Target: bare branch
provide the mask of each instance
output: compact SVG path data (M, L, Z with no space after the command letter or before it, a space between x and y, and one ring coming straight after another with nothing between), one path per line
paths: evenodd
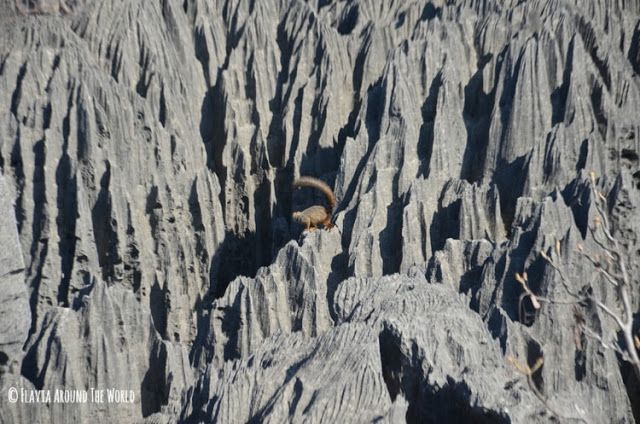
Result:
M611 283L614 287L618 287L619 284L614 275L613 275L603 268L602 267L599 261L597 261L594 257L583 251L580 251L581 255L590 261L597 271L604 275L607 282Z
M583 302L587 300L589 300L589 298L584 298L572 300L560 300L552 299L544 297L537 297L538 301L542 303L547 303L557 305L575 305Z
M540 309L540 304L537 299L537 298L528 287L527 282L528 277L526 273L521 274L517 273L515 275L516 281L518 281L521 285L527 296L529 296L533 306L536 310Z
M555 271L560 275L562 284L563 284L565 290L572 296L579 298L581 297L580 294L574 292L570 287L570 282L567 278L564 273L560 268L545 252L541 250L540 254ZM581 248L580 244L578 248Z
M603 348L615 351L617 353L627 361L629 357L628 354L621 348L617 342L613 342L609 343L605 341L601 335L597 333L591 328L583 324L582 323L581 329L586 336L597 341Z
M533 367L519 363L513 356L507 356L507 360L515 369L526 377L528 386L534 394L543 404L548 411L559 419L568 420L577 420L588 423L585 419L578 417L567 417L561 414L551 406L548 400L539 390L533 380L533 374L539 370L542 366L544 361L542 355L537 359Z
M577 244L577 249L583 257L587 259L603 277L605 281L614 287L617 301L621 306L616 308L612 308L596 297L592 295L585 297L571 290L572 285L563 268L550 257L551 252L540 251L540 254L551 267L560 275L560 279L566 291L576 299L573 304L579 303L584 300L591 300L596 306L600 310L614 321L624 339L624 347L616 341L607 342L602 335L597 333L587 326L583 320L579 325L582 333L596 340L605 348L613 350L632 365L637 378L640 379L640 336L632 334L633 326L633 308L629 288L631 284L621 245L613 235L611 224L608 214L607 197L597 189L595 173L590 173L592 200L596 215L592 224L589 228L593 240L602 251L601 255L595 255L586 251L581 244ZM533 294L528 290L527 279L522 277L518 280L525 290L525 294L533 299ZM534 297L540 303L556 303L561 304L566 302L540 297ZM560 241L556 240L554 247L556 255L560 256Z
M595 304L613 319L620 328L620 329L624 329L624 324L622 321L622 319L607 306L602 302L594 297L592 299Z

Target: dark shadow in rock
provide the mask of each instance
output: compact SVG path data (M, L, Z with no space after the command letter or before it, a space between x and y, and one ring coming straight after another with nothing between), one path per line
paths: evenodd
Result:
M357 207L349 210L344 214L342 233L341 243L343 251L347 252L348 251L355 222L357 215ZM353 266L349 266L347 260L347 275L353 275L354 271Z
M199 63L200 63L207 86L210 86L215 82L211 81L211 77L209 74L209 67L210 57L205 35L203 31L199 30L200 31L194 31L194 44L195 56Z
M20 132L18 128L16 139L10 154L9 164L15 176L19 188L15 202L14 210L18 233L21 234L24 222L26 218L26 212L23 206L23 199L26 193L24 189L25 187L25 182L24 165L22 159L22 155L20 139ZM6 173L7 169L3 167L3 171Z
M591 87L590 99L597 125L598 131L602 140L607 140L607 131L609 123L605 109L606 95L601 84L600 85L596 80Z
M551 95L552 117L552 126L564 121L568 93L571 81L571 77L573 70L573 60L575 37L572 37L568 47L565 70L563 72L563 81L561 85L555 89L553 91Z
M383 267L383 275L388 275L396 273L400 271L400 267L402 260L402 217L403 205L394 202L387 207L387 222L385 228L379 233L379 242Z
M495 87L491 93L485 94L483 90L483 75L486 64L490 62L494 55L488 54L480 58L477 70L464 89L464 101L463 116L467 137L460 178L465 179L471 183L482 180L483 167L486 159L486 153L489 137L490 122L495 100Z
M12 94L11 101L10 110L13 115L18 119L18 105L22 96L22 84L24 80L26 74L27 68L27 61L20 68L17 77L15 85L15 89Z
M349 127L353 129L361 104L362 100L360 97L360 89L361 91L364 76L365 66L368 57L369 51L372 41L371 33L375 30L373 25L364 28L362 35L363 41L355 60L352 78L354 93L354 107L348 120L353 124Z
M419 380L415 375L411 374L403 375L403 367L413 368L413 364L404 364L408 360L403 354L399 347L401 335L396 333L396 330L385 323L382 331L379 336L379 345L383 380L384 380L392 402L396 400L397 396L402 390L403 379L412 378L412 385L415 389L419 387ZM414 393L408 401L412 400L416 397Z
M636 74L640 76L640 22L639 20L635 27L628 52L628 58Z
M501 215L508 238L510 237L518 199L523 195L523 191L528 173L530 154L518 157L514 161L507 163L501 159L493 176L492 182L498 187L499 192Z
M621 152L620 156L621 158L633 163L638 162L639 158L638 154L635 150L631 149L622 149Z
M599 47L598 42L600 38L595 30L591 21L583 16L580 16L577 27L578 33L581 37L585 48L589 54L601 77L606 86L607 91L611 92L611 74L607 57L607 53L598 54ZM600 58L600 54L606 57L604 58Z
M460 278L459 293L470 294L469 307L474 311L480 313L479 300L477 294L482 286L483 282L482 274L485 266L491 259L491 257L487 257L485 261L475 266L471 266L472 263L476 263L479 247L476 247L471 256L471 260L469 264L469 268ZM443 282L445 277L442 274L442 268L437 262L435 256L432 256L428 262L426 275L432 275L435 277L436 281Z
M252 255L252 262L247 264L244 272L248 272L251 277L255 276L257 270L261 267L271 264L275 251L273 241L273 231L274 217L272 217L272 210L276 210L281 208L277 205L277 198L272 197L272 189L270 181L264 176L260 181L256 181L256 187L253 193L254 212L253 221L255 224L255 232L251 233L253 240L253 246L250 247L254 251ZM276 199L276 203L272 208L272 198ZM222 266L226 266L226 262L222 262ZM242 273L242 269L238 269L238 273Z
M189 360L192 366L197 368L204 364L208 363L212 360L212 356L211 352L207 350L208 344L207 338L209 334L211 312L213 308L214 299L210 291L201 298L198 294L194 308L197 314L196 321L196 336L189 352Z
M291 71L292 75L289 75L290 69L291 51L292 47L285 30L286 19L283 19L280 23L277 28L276 42L280 51L280 70L277 78L274 96L269 102L269 107L272 114L272 118L269 126L266 144L270 166L280 168L287 165L291 165L291 158L285 158L285 149L286 145L283 130L283 119L282 115L283 111L283 104L290 103L293 85L289 84L285 92L285 85L289 79L295 80L297 71L296 67ZM294 153L298 144L301 118L301 114L304 89L300 88L293 103L294 106L292 144L290 151Z
M583 140L580 146L579 155L578 160L576 164L576 172L578 172L586 167L586 163L589 151L589 143L587 139L586 139L584 140Z
M3 366L7 364L9 359L8 355L5 352L1 351L0 352L0 366Z
M271 109L274 114L269 130L268 140L267 144L269 156L269 160L272 166L280 167L285 166L293 169L294 166L295 154L298 151L300 139L300 131L302 119L303 98L304 94L304 87L301 87L298 91L297 95L293 103L294 107L294 111L292 121L293 126L291 144L289 151L291 153L287 159L285 156L286 145L284 133L282 129L283 124L281 114L281 105L276 110ZM301 169L300 173L305 173Z
M571 83L571 74L573 71L573 53L575 38L571 38L567 52L567 58L564 70L562 74L562 84L551 92L551 124L552 126L564 121L564 117L567 104L567 96L569 93L569 87Z
M225 110L223 101L224 97L217 86L208 89L203 99L201 107L201 119L199 127L200 133L207 157L207 167L216 173L222 188L221 193L222 200L224 200L224 186L226 174L226 169L222 163L222 154L224 146L224 126Z
M100 180L100 190L95 204L91 211L94 235L99 264L102 271L102 279L106 282L112 282L115 277L115 264L119 262L118 253L118 237L116 229L117 224L112 218L112 200L110 188L111 176L111 165L109 161L105 161L105 171ZM153 187L150 197L155 193L157 198L157 187ZM149 201L148 197L146 213L150 213Z
M367 102L367 109L365 121L368 135L368 143L367 150L358 164L350 183L345 191L342 201L342 207L348 205L354 194L358 186L361 175L368 161L372 151L380 136L380 131L383 109L385 102L385 92L382 80L378 80L368 91ZM348 245L352 236L353 226L356 217L357 211L353 209L345 216L342 241L343 246ZM340 211L339 207L336 212Z
M240 353L238 347L238 337L242 323L241 309L240 305L243 297L242 291L239 291L236 295L232 305L224 308L224 318L221 325L221 328L224 334L227 335L227 340L224 347L224 360L228 361L240 358Z
M586 237L589 223L589 212L591 200L591 190L587 181L578 177L570 182L561 192L564 202L570 207L574 221L583 239Z
M423 9L421 16L421 20L423 21L427 21L431 20L435 18L441 18L442 11L442 7L435 7L433 3L432 2L428 2Z
M56 201L58 209L58 215L56 219L56 224L59 239L58 246L59 254L61 258L61 281L59 285L57 298L58 304L69 307L69 288L72 275L74 261L76 248L76 220L78 215L77 208L77 193L76 180L75 176L71 177L70 173L72 167L70 158L66 151L66 142L64 148L65 152L57 167L56 172L57 197Z
M331 105L331 99L327 97L328 89L327 90L328 79L326 66L323 65L323 58L327 55L325 43L318 41L315 46L314 65L319 71L314 78L320 94L315 97L311 106L310 115L314 118L308 138L306 150L302 156L299 171L301 175L310 175L318 177L336 173L340 163L340 158L343 146L339 139L334 138L331 147L322 147L321 143L327 119L327 112ZM303 88L301 88L295 101L294 124L292 145L290 150L291 154L287 166L294 167L294 154L298 149L300 134L300 127L302 115ZM334 181L328 181L325 177L327 183L332 186ZM357 4L354 9L358 8Z
M218 264L214 263L207 248L207 244L205 239L207 236L205 226L203 220L203 216L197 188L197 180L194 180L191 187L188 200L188 206L191 219L191 225L193 229L193 235L195 239L195 255L201 265L209 264L209 290L214 282L214 278L213 271L218 269ZM133 258L137 260L137 255Z
M631 406L633 415L636 422L640 422L640 383L633 370L631 365L622 360L620 368L622 377Z
M501 412L489 409L473 404L473 395L467 384L463 381L456 382L452 377L448 377L447 382L442 388L436 388L428 386L424 396L425 400L424 409L427 411L425 415L418 417L414 421L407 416L407 422L424 423L453 423L504 424L511 423L511 420Z
M164 83L162 83L160 96L159 105L158 120L164 129L166 127L167 111L167 103L165 93ZM175 136L172 134L172 143Z
M342 281L347 278L349 274L346 273L348 262L348 253L344 251L334 257L331 263L331 271L328 276L327 281L327 303L329 307L329 312L334 323L337 322L337 315L335 309L335 305L334 298L336 290Z
M159 283L156 278L150 291L149 304L150 311L155 329L159 333L161 337L166 338L167 336L166 332L167 326L167 312L168 306L166 301L167 299L167 295L164 288L161 288Z
M379 234L379 245L383 268L383 275L389 275L399 272L402 259L402 244L403 212L407 202L398 197L398 176L396 173L392 186L392 191L393 195L392 202L387 208L386 214L387 218L386 226Z
M338 26L337 31L342 35L347 35L351 33L356 26L358 21L359 15L359 6L356 2L345 11L342 15L341 20Z
M635 188L640 190L640 171L638 171L632 174L632 178L634 182L635 186Z
M149 367L142 381L140 389L140 395L142 414L144 418L161 410L161 406L168 404L169 388L166 383L166 377L165 373L167 358L167 353L166 348L162 342L157 341L154 345L150 354Z
M313 148L310 141L307 150L303 156L300 163L300 175L308 175L317 177L324 180L331 188L334 184L336 171L339 167L340 163L341 150L341 146L337 143L329 147L321 147L317 144Z
M33 201L32 242L30 248L30 254L33 259L33 264L30 266L36 269L25 273L28 275L32 273L30 284L31 288L30 303L32 314L32 323L29 333L30 337L36 330L38 303L41 283L42 285L43 271L48 254L49 240L45 227L47 208L46 200L45 167L46 158L45 139L36 142L33 148L34 159L33 184ZM48 301L51 306L52 302L50 298Z
M536 230L521 234L518 245L514 249L509 252L508 256L504 255L500 258L496 264L495 271L495 277L496 281L503 281L503 285L499 285L497 289L502 291L500 306L512 321L517 322L520 318L520 297L523 292L521 286L516 282L515 273L523 273L525 262L534 245ZM539 264L540 268L532 267L527 271L532 290L537 293L536 291L539 287L539 281L542 277L542 263Z
M640 381L636 375L634 370L631 364L623 359L617 352L616 355L622 379L630 402L633 415L636 422L640 422ZM640 334L640 313L635 313L633 325L632 334ZM626 345L623 335L619 331L618 336L618 345L625 347Z
M210 289L215 299L219 298L223 296L230 282L239 276L244 276L253 278L258 268L255 253L256 248L255 243L256 238L254 233L248 232L243 235L237 235L227 230L224 240L219 246L213 256L212 265L217 265L218 269L212 269L210 274L213 275L212 285Z
M196 302L197 318L197 335L189 353L189 358L192 366L196 367L203 366L209 363L213 360L214 354L211 338L211 326L212 314L216 314L217 319L221 320L221 330L227 339L224 345L223 356L225 361L239 359L240 355L238 348L238 335L242 324L241 319L241 309L240 305L243 298L243 289L241 288L235 295L232 306L224 306L216 305L210 293L204 296L204 298Z
M577 382L583 381L587 374L587 353L586 349L587 343L587 339L585 333L581 331L580 333L575 336L578 342L575 350L574 359L574 375Z
M80 278L84 284L80 289L76 291L72 290L71 293L73 296L70 302L70 306L74 311L78 311L85 306L88 299L96 284L96 277L87 271L83 270L84 271L78 273ZM86 258L83 254L79 259Z
M294 237L294 232L291 227L292 220L291 215L293 211L293 203L294 190L292 186L293 172L291 168L286 167L284 168L276 169L275 174L274 186L276 202L273 206L273 212L270 223L271 239L271 258L268 263L272 263L274 257L284 245Z
M43 389L44 381L44 374L38 365L38 349L42 347L43 339L47 333L42 328L37 337L32 343L30 339L25 342L25 346L30 342L30 347L26 352L21 365L21 375L31 382L37 390ZM46 341L47 351L51 348L54 339L50 334ZM33 334L30 334L29 338L33 337Z
M310 361L313 356L312 355L292 364L285 372L285 377L281 384L280 382L280 387L287 387L290 381L295 378L293 398L289 405L290 417L295 414L295 408L297 405L302 394L302 382L297 376L297 372L305 364ZM251 424L260 424L264 422L266 418L272 416L274 409L278 407L278 402L276 401L281 394L281 390L276 390L270 398L263 402L265 406L256 412L247 422ZM309 409L315 400L313 396L307 404L305 408Z
M438 72L431 84L428 95L423 104L421 109L422 119L422 123L420 128L417 149L418 156L420 163L416 177L428 178L431 171L430 164L433 151L434 134L433 133L437 109L437 101L440 89L442 86L442 73Z
M432 252L436 252L443 249L445 243L448 238L458 239L460 233L459 220L460 210L462 203L462 199L458 199L451 203L445 207L442 206L442 196L437 203L439 203L437 212L434 215L429 230L430 235ZM442 190L441 196L445 194L445 189Z
M494 339L498 340L503 356L506 354L507 333L507 329L506 318L503 310L499 307L495 307L490 310L488 318L486 318L487 327L491 335ZM492 303L496 303L493 300Z
M292 399L290 403L289 410L289 417L295 416L295 413L304 391L303 388L303 384L301 380L297 376L293 388L293 394ZM307 407L311 404L310 403Z
M527 341L527 363L530 369L534 369L538 360L544 357L541 345L536 341L532 339ZM534 373L533 373L531 377L533 382L540 393L544 393L544 383L542 371L544 367L544 362Z
M455 381L452 377L448 377L446 383L441 387L437 387L427 384L428 378L424 373L418 347L415 343L411 343L411 357L406 356L406 345L403 351L400 346L404 346L405 341L397 329L385 322L379 337L379 342L382 372L391 400L394 402L400 392L409 404L406 416L407 423L492 423L509 423L510 419L497 411L484 408L476 404L471 390L464 381Z

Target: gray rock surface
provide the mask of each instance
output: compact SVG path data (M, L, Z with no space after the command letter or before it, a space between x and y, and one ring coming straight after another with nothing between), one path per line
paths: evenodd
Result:
M2 296L0 300L0 365L3 369L18 366L22 359L22 346L27 337L31 321L31 315L29 305L29 296L24 281L24 264L10 195L8 191L5 178L0 175L0 246L0 292Z
M7 422L415 422L636 422L640 417L640 385L612 351L577 333L575 306L545 303L536 313L523 295L514 273L527 272L531 289L541 297L565 300L571 297L558 275L540 256L540 250L552 254L571 276L572 293L592 288L598 297L613 302L615 296L577 249L599 250L588 228L595 216L588 174L595 171L599 188L607 195L614 235L623 242L632 279L633 310L640 308L640 117L640 4L619 0L461 1L342 0L28 1L1 0L0 5L0 261L0 422ZM120 404L9 403L9 389L122 389L134 392L133 402ZM334 229L303 234L290 213L325 200L311 189L291 190L294 177L311 174L331 184L338 198ZM508 359L532 366L540 356L545 362L532 381L561 419L553 416ZM614 334L613 322L592 306L580 305L593 327Z
M352 278L344 280L335 294L336 325L316 338L305 337L303 331L287 335L279 333L257 348L248 359L236 364L226 363L219 378L217 367L209 367L191 393L193 401L182 413L185 420L212 422L282 422L287 420L317 422L396 421L398 412L400 419L437 421L446 418L469 422L506 422L531 420L537 412L531 395L520 384L505 390L505 383L513 376L479 316L465 307L462 299L454 289L444 284L428 284L424 278L394 276L379 278ZM253 400L244 410L240 405L248 398ZM437 405L446 399L451 403L444 408ZM472 368L466 366L471 360L477 365ZM198 403L202 399L211 399L206 404Z

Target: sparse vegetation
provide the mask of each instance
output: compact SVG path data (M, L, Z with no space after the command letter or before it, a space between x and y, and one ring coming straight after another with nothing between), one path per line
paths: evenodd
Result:
M578 252L590 262L598 273L603 276L603 280L612 285L616 296L614 305L607 304L595 295L591 294L585 297L579 295L569 289L572 285L564 270L550 255L542 251L540 253L547 263L559 274L564 285L569 294L576 298L576 303L584 302L591 302L615 323L625 343L620 343L616 334L608 334L594 330L586 321L580 322L580 328L586 336L596 340L605 348L612 349L619 354L622 359L630 363L634 370L636 376L640 381L640 373L639 336L633 334L633 325L634 319L630 291L632 286L622 246L618 240L612 235L611 225L607 210L606 197L597 189L595 175L592 171L590 175L590 181L596 214L593 225L588 226L593 239L600 249L599 253L588 252L582 245L578 245ZM556 255L560 252L559 241L556 241Z
M640 382L640 336L633 333L632 286L623 246L613 235L610 219L607 210L607 197L597 188L595 172L590 174L590 186L596 216L589 228L589 232L599 249L598 253L591 252L579 243L576 249L594 268L614 290L615 296L614 302L607 302L599 297L590 286L579 292L574 289L575 285L558 259L561 254L561 240L556 240L554 247L540 253L541 257L548 263L559 276L564 288L571 298L564 300L541 297L533 293L529 286L527 273L516 273L515 278L523 290L519 303L520 321L526 324L540 309L543 303L574 305L577 326L576 345L581 348L581 335L597 341L603 348L615 351L619 357L630 364L634 371L636 377ZM593 304L616 324L617 332L608 332L604 325L599 331L589 324L580 309ZM556 416L561 417L551 406L533 383L532 376L542 365L542 356L532 368L520 364L510 356L508 360L521 373L525 375L532 391L544 404L546 408ZM524 299L529 299L534 312L528 312L523 303Z

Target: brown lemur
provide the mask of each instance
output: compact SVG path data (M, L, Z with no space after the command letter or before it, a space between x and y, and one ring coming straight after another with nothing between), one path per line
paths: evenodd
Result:
M293 187L310 187L320 190L326 197L329 206L314 205L302 211L293 212L292 218L305 226L305 230L315 230L321 223L326 230L331 228L335 225L331 222L333 210L336 204L336 198L333 192L329 186L321 180L307 176L302 176L293 182Z

